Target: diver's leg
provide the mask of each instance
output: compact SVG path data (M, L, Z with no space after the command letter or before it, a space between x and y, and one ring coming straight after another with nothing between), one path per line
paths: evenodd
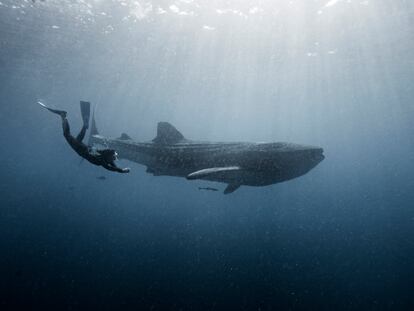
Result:
M37 102L39 105L53 113L60 115L62 118L66 118L67 112L62 110L60 110L52 109L48 107L42 103L41 102Z
M84 123L84 125L81 130L76 139L77 141L82 142L82 141L84 138L87 128L87 127Z
M63 133L65 137L66 138L67 138L71 137L70 130L70 128L68 120L67 121L66 117L62 117L62 123Z

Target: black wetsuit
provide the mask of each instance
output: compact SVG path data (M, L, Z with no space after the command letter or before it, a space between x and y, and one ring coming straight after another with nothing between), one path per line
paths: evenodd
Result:
M108 170L117 172L122 173L128 173L129 169L124 167L124 169L117 167L114 161L116 158L116 154L115 150L110 149L96 150L93 149L82 142L85 136L89 123L89 110L90 102L81 102L81 110L84 124L80 132L76 138L71 135L69 123L66 117L67 114L66 111L58 110L49 108L39 101L38 104L50 111L54 113L59 115L62 119L62 123L63 133L65 138L69 144L75 151L79 155L83 158L87 160L94 165L101 166Z
M120 168L115 165L114 161L109 160L105 159L103 153L108 152L115 154L114 150L107 149L103 150L97 150L94 153L93 149L82 142L84 138L87 128L84 124L80 132L76 138L71 135L69 123L66 116L62 116L62 122L63 132L64 136L69 144L75 151L78 154L83 158L87 160L91 163L98 166L102 166L108 170L117 172L122 173L126 173L130 170Z

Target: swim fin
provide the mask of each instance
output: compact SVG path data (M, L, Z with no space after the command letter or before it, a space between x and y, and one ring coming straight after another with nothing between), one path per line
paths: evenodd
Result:
M63 118L66 118L67 113L66 111L53 109L48 107L39 101L36 103L38 104L44 108L54 113L59 115Z
M80 101L80 105L82 118L83 120L84 126L86 126L86 128L89 128L90 110L90 102L82 101Z

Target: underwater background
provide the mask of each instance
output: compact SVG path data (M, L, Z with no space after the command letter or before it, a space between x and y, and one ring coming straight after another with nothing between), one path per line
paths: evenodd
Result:
M414 310L414 2L410 0L243 0L137 0L55 0L47 1L0 0L0 309L63 310L403 310ZM198 190L198 186L226 187L222 184L148 175L143 166L121 160L119 165L131 167L131 174L115 174L81 161L63 138L59 118L38 107L37 101L67 111L73 133L82 127L78 101L87 100L98 105L96 118L101 134L114 138L125 132L138 141L147 141L155 137L157 121L170 121L189 139L219 141L284 141L324 147L325 160L305 176L283 183L261 188L243 187L231 195Z

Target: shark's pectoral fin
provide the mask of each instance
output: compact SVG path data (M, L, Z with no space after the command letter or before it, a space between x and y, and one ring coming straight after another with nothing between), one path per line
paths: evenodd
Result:
M190 180L201 179L205 179L222 176L225 176L231 173L242 170L241 169L241 168L237 166L232 166L228 167L216 167L204 169L188 174L186 178Z
M192 173L187 176L187 179L191 180L198 179L203 179L219 181L225 182L225 180L234 180L234 182L230 182L224 191L224 194L228 194L233 192L237 190L241 185L237 180L237 176L242 169L238 166L232 166L228 167L219 167L209 168L197 171Z
M228 185L225 189L223 193L225 194L229 194L237 190L241 185L237 183L232 183L234 184L228 184Z

